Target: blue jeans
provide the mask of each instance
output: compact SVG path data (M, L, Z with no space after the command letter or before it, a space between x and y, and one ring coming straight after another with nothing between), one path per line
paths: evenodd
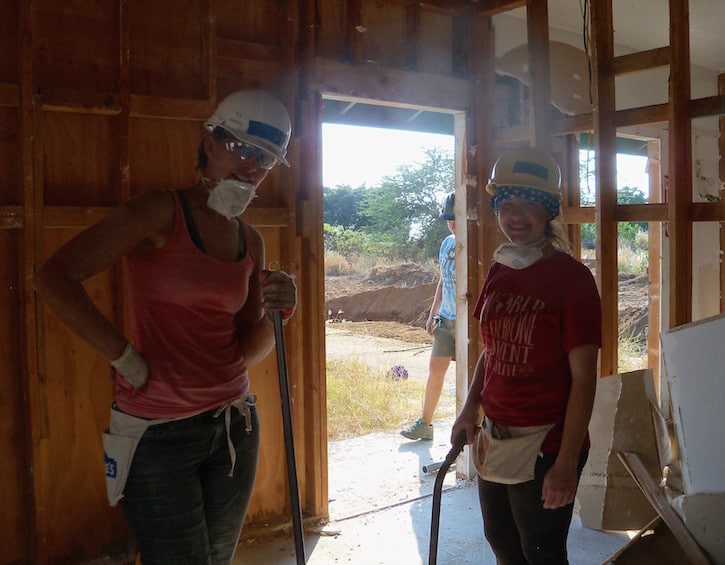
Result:
M256 409L252 405L250 414L252 430L246 431L244 418L236 408L231 408L230 437L237 455L233 475L229 476L231 464L224 413L214 417L214 410L191 417L149 427L143 435L134 455L129 475L120 504L127 523L136 541L144 565L165 564L218 564L231 562L241 532L256 474L259 443L259 423Z
M573 503L557 509L544 509L541 497L544 476L555 462L556 454L545 454L537 458L534 480L514 485L507 485L488 481L478 478L478 488L484 527L484 532L499 565L568 565L567 548L567 538L573 510ZM588 456L588 452L580 457L578 468L579 478Z

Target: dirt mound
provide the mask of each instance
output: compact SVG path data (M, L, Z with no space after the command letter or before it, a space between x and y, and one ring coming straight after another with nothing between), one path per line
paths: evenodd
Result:
M424 327L435 292L437 283L429 283L410 287L390 286L331 299L326 302L327 319L331 321L344 321L358 322L374 320L379 321L392 321L419 327Z
M437 281L436 274L416 263L403 263L403 264L392 266L374 267L368 275L363 278L363 283L385 286L396 286L411 287L431 283Z
M435 272L416 263L403 263L397 265L377 266L364 276L358 275L326 277L325 282L326 312L328 321L367 322L371 321L394 322L400 324L423 328L434 296L437 280Z
M373 268L367 275L329 276L325 278L326 311L328 323L345 323L346 329L358 333L388 337L400 337L407 334L406 340L411 337L409 330L415 328L413 341L425 342L431 339L423 330L433 298L437 282L437 273L414 263ZM649 300L647 277L621 274L619 278L619 312L620 332L642 348L646 345Z

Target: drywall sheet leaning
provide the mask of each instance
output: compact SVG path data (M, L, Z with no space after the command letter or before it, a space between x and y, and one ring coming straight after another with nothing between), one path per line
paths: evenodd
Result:
M725 403L725 313L663 332L661 336L664 367L672 404L672 414L678 445L683 480L684 494L725 492L725 436L722 426Z
M725 526L723 522L723 509L725 505L725 434L722 427L723 417L722 412L725 402L725 313L661 333L662 351L666 378L671 397L672 417L678 444L678 455L682 476L683 494L667 493L673 496L670 502L696 540L716 565L725 565Z
M652 370L640 370L627 373L612 375L598 379L594 407L589 428L591 443L588 461L583 471L577 493L581 521L585 527L603 530L639 530L651 521L657 514L618 458L617 452L636 452L644 462L652 476L659 478L661 474L654 426L651 414L650 402L646 393L645 381L653 379Z

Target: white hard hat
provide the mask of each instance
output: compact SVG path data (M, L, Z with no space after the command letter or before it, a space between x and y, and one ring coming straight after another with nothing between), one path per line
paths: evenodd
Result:
M219 126L241 141L246 142L268 153L281 162L288 166L289 164L285 157L291 133L291 122L288 112L280 100L263 90L247 90L235 92L226 97L219 105L214 113L205 123L205 127L211 131Z
M485 189L493 196L491 204L495 211L501 199L512 196L520 197L541 202L554 216L558 215L561 196L560 184L561 180L561 174L559 166L551 156L537 149L531 148L520 148L508 151L499 157L493 167L491 178Z

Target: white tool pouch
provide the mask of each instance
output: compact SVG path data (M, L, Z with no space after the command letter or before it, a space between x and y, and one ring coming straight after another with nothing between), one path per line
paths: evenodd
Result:
M148 420L133 416L112 408L110 415L109 428L103 432L103 440L107 495L110 506L115 506L122 497L132 460L137 446L146 429L150 426L172 421L169 419Z

